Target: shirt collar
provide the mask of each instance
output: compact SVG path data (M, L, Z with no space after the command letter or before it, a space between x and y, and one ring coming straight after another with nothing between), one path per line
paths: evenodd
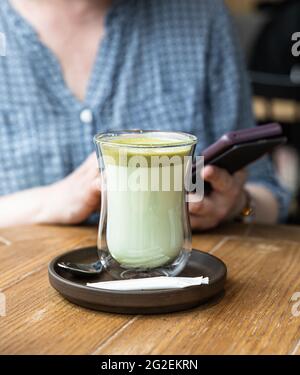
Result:
M38 39L37 33L33 26L13 7L9 0L3 0L3 11L5 12L7 20L11 25L13 30L17 33L28 42L28 38L33 42ZM112 0L112 4L106 15L105 24L105 28L111 23L113 19L118 18L118 21L121 21L126 16L126 12L124 8L129 3L133 0ZM30 48L30 46L26 45L26 48Z

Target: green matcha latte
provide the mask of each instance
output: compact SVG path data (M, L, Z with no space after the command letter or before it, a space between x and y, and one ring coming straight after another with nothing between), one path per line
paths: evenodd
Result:
M96 143L100 144L100 149L105 170L106 208L106 244L110 254L121 267L130 268L151 269L169 264L179 256L185 244L186 211L184 181L185 158L191 154L196 138L187 134L181 133L152 132L112 135L104 135L96 137Z

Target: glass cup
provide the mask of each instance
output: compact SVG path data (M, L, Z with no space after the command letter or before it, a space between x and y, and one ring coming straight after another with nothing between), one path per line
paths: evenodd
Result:
M122 279L159 276L174 276L180 273L186 264L192 249L191 244L191 232L188 212L187 199L186 179L190 172L197 138L189 134L178 132L148 131L136 130L134 131L121 131L97 134L94 138L101 175L101 206L98 239L97 245L100 259L106 270L116 279Z

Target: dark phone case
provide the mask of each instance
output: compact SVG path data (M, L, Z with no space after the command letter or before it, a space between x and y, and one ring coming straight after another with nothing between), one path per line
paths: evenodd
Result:
M205 158L204 165L213 165L227 170L230 174L234 173L260 158L265 154L271 151L273 148L286 142L286 137L275 137L277 138L263 139L254 141L240 144L232 146L223 153L207 161ZM208 182L204 182L204 193L208 194L212 191L212 187Z
M218 141L214 143L203 151L202 154L204 157L206 162L216 158L218 155L222 154L233 146L254 141L259 141L264 139L268 139L276 137L282 136L282 128L280 124L276 123L272 123L253 128L245 129L240 130L227 133L222 136Z
M205 164L213 165L227 170L230 174L234 173L260 158L265 154L269 152L275 147L286 142L286 137L276 137L278 138L270 139L266 140L266 139L233 146L221 155L211 160Z

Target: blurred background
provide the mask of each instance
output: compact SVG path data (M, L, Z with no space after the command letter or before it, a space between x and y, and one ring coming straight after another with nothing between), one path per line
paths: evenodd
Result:
M247 64L253 92L253 107L256 118L258 124L276 121L281 123L288 138L288 144L277 149L272 156L281 182L293 193L294 198L290 212L289 223L300 224L300 57L293 57L292 50L293 43L292 38L293 33L300 32L300 0L225 0L233 15Z

